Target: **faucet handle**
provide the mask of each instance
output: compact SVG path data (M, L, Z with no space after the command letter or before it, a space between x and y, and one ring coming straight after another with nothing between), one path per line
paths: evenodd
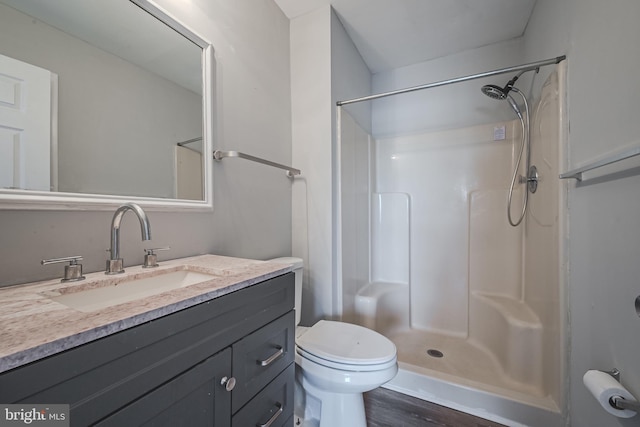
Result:
M106 260L106 267L105 274L112 275L124 273L123 263L123 259L121 258L112 259L112 250L113 249L109 248L104 250L110 254L109 259Z
M78 261L83 260L83 256L71 256L69 257L57 258L41 260L41 265L46 265L58 263L69 262L69 265L65 265L64 276L62 280L61 278L61 282L78 281L86 279L82 274L82 264L78 264Z
M145 253L144 262L142 266L144 268L151 268L156 267L160 264L157 263L157 256L154 251L163 251L170 250L170 247L159 247L161 248L156 248L144 249Z

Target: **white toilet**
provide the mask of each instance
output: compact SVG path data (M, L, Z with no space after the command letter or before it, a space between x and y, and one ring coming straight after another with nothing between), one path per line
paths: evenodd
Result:
M376 388L394 378L398 369L395 345L387 338L374 331L360 326L342 322L321 320L311 327L299 327L302 288L303 262L300 258L276 258L269 261L292 265L295 277L296 343L296 384L294 404L295 419L301 419L303 426L336 427L366 427L366 421L362 393Z

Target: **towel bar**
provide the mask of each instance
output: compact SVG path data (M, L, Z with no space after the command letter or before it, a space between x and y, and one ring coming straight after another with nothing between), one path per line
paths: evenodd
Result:
M292 177L296 175L300 175L301 171L292 167L284 165L267 160L240 152L236 151L223 151L217 150L212 154L215 160L219 161L226 157L236 157L241 158L274 167L286 170L287 172L287 176Z

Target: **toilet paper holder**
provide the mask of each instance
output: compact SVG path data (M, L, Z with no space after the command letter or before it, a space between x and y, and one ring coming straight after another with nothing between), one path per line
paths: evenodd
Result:
M640 412L640 403L638 402L630 401L620 396L612 396L609 401L610 405L616 409L623 410L631 410L636 412Z
M640 412L640 402L628 400L621 396L614 396L609 399L609 403L613 408L621 410L630 410ZM620 382L620 378L621 376L620 372L616 367L610 371L601 371L608 374L613 377L616 381Z
M616 381L620 382L621 373L620 372L617 368L615 368L609 371L601 371L613 377Z

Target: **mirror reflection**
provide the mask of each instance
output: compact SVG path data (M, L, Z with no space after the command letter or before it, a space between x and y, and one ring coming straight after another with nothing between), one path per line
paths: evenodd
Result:
M127 0L0 0L0 188L106 195L203 200L203 177L202 138L203 133L202 48Z

